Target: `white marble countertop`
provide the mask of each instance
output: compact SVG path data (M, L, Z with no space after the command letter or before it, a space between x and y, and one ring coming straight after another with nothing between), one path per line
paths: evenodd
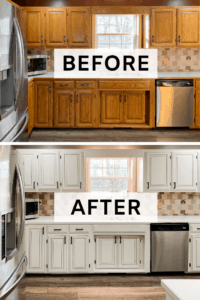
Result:
M165 78L180 78L184 77L185 78L200 78L200 72L158 72L158 79ZM54 78L54 72L49 72L46 74L42 75L30 76L28 77L28 81L32 80L33 79L37 79ZM146 77L145 79L147 79Z
M172 299L177 300L199 300L200 298L200 280L196 279L168 279L164 280L161 280L161 285L172 298Z
M98 224L132 224L148 225L152 223L177 223L184 222L192 224L200 224L200 216L172 216L150 217L132 217L132 220L130 217L126 220L119 217L98 217L100 218L89 216L77 217L71 216L63 218L64 217L52 217L45 216L41 217L37 218L39 219L26 220L26 224L34 225L39 224L62 224L60 223L69 224L91 224L89 225Z

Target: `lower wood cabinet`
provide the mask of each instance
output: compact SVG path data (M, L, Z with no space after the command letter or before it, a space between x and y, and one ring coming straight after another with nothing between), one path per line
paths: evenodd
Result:
M28 110L29 114L28 127L28 133L29 135L34 127L34 107L35 91L35 84L36 83L32 82L28 85Z
M195 125L196 127L200 127L200 88L199 90L197 89L195 93Z
M90 90L77 90L76 93L76 127L85 128L94 127L95 112L94 95L95 95L94 91Z
M123 93L119 91L104 91L106 92L101 92L101 98L100 96L101 101L100 106L101 104L101 117L100 122L106 124L104 123L118 124L123 122L123 103L122 101Z
M145 123L146 108L145 107L145 93L144 91L140 92L134 91L136 92L133 91L129 92L125 92L124 95L124 123L130 124L141 123Z
M89 239L87 235L79 235L73 234L75 235L70 235L70 272L85 273L87 273L89 270Z
M45 273L46 269L45 260L45 227L40 225L35 225L33 226L27 226L26 229L26 252L28 260L27 268L27 272L30 273Z
M47 236L48 244L48 272L51 273L66 273L67 271L67 236L65 235L56 234L54 235L49 235Z
M63 128L74 127L74 91L72 90L54 90L54 127L59 128Z

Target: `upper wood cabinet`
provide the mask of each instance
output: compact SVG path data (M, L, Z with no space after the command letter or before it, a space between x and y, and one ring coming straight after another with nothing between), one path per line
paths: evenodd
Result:
M178 7L177 31L177 45L180 47L198 47L200 44L200 8L183 8L185 9L179 8Z
M25 12L26 10L27 16L27 47L30 48L44 48L44 17L45 9L41 7L24 7Z
M66 9L64 8L48 8L45 10L46 20L46 26L45 28L46 34L45 38L47 47L63 47L63 48L67 46L67 40L66 33L67 29L66 22Z
M152 47L158 47L162 46L163 47L176 46L176 8L153 8L151 11L151 43Z
M68 46L71 48L75 48L79 47L86 48L91 48L91 23L90 8L88 7L69 7L71 8L67 8L67 26Z

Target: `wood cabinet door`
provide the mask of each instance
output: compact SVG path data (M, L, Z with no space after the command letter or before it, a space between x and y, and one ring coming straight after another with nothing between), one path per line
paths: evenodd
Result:
M66 33L67 29L66 18L66 9L64 8L48 8L45 10L46 16L46 37L45 35L46 43L46 47L58 48L59 47L66 47L67 45L67 40Z
M83 152L76 153L76 152L68 150L64 151L64 150L60 152L61 159L60 160L61 179L62 185L61 184L62 191L69 191L67 190L76 191L84 191L83 178L84 174L83 173L83 168L82 166L83 160L82 158Z
M64 235L56 234L58 235L48 235L48 273L58 273L58 274L67 272L67 237Z
M140 237L138 236L121 236L119 237L118 246L118 266L119 268L128 269L139 269L140 267Z
M198 233L193 233L195 234L191 234L192 238L192 249L191 254L192 258L191 262L192 266L191 265L192 271L199 272L200 270L200 234Z
M174 192L179 191L193 191L195 192L197 188L197 153L196 151L193 151L189 152L172 152L172 188Z
M81 47L82 48L91 48L91 29L90 8L86 7L70 7L68 8L67 9L67 26L68 46L71 48Z
M100 102L101 108L101 123L106 123L115 124L122 123L123 121L123 102L122 100L123 96L123 92L121 91L104 91L106 92L101 92L101 96L100 98L101 104Z
M171 158L171 154L170 152L160 153L147 152L145 155L146 163L146 182L144 179L144 191L148 192L149 191L161 192L164 191L170 191L171 189Z
M41 190L54 190L59 191L60 182L59 181L59 151L54 150L56 151L47 150L45 151L41 150L39 151L38 160L38 165L39 169L38 176L39 180L38 181L38 189Z
M145 92L135 91L131 91L133 92L124 92L124 123L132 124L139 123L145 123L145 117L146 113L145 104Z
M29 150L29 151L18 152L18 161L22 175L24 186L25 191L32 192L30 191L35 191L37 190L36 177L36 164L37 158L36 160L37 151L36 151Z
M196 127L200 127L200 90L196 90L195 95L195 109L196 107L195 112L195 125Z
M90 90L81 90L83 91L78 90L77 92L76 90L76 126L79 127L86 128L90 127L94 127L95 112L94 101L94 91Z
M87 273L89 270L89 249L88 244L89 246L89 241L88 236L84 235L70 235L70 272L82 273L81 272Z
M36 87L35 106L35 126L37 127L44 128L48 128L53 127L52 107L53 98L52 93L52 82L48 81L46 81L40 80L42 81L36 81Z
M177 46L176 45L176 8L153 8L151 11L151 46L156 48L157 47Z
M28 257L27 273L45 273L46 268L45 263L45 234L44 236L45 226L35 225L30 227L28 227L27 238L28 236L27 245L27 259Z
M198 47L200 44L200 8L183 8L185 9L178 8L178 13L177 34L177 45L180 47Z
M74 126L74 91L72 90L54 90L54 127L61 128L75 127Z
M29 115L28 126L28 134L30 134L34 126L34 94L35 96L34 91L35 86L34 82L31 82L28 86L28 111Z
M96 268L99 269L112 269L117 267L117 263L116 242L116 237L114 236L100 236L96 238Z
M44 8L40 7L24 7L25 12L26 10L27 16L27 47L31 49L36 48L44 48L44 42L45 38L44 33L44 15L45 11Z

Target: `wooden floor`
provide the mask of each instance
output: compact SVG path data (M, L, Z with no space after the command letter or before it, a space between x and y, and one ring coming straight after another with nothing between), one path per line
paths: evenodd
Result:
M44 275L40 276L36 275L29 275L23 280L22 287L20 290L20 300L34 300L38 299L47 300L55 299L80 300L166 300L165 290L161 286L161 279L200 279L200 275L169 275L165 276L157 275L125 275L127 274L113 275L75 275L74 276L68 275L58 275L54 276Z
M200 130L194 130L182 128L183 129L175 129L169 128L163 129L159 128L157 129L146 130L140 129L34 129L31 134L29 138L29 142L200 142Z

